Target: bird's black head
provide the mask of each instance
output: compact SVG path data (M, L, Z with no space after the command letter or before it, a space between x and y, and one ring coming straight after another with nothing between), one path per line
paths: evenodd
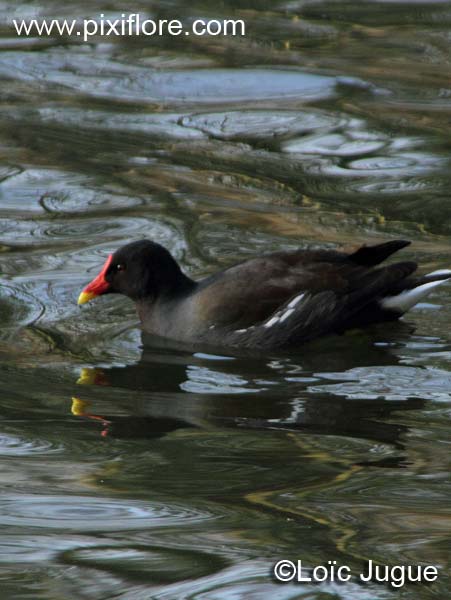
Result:
M81 305L97 296L109 293L119 293L125 295L135 301L146 298L155 299L164 295L173 295L182 290L191 282L183 273L172 255L162 246L149 240L141 240L124 246L109 256L101 272L82 292L77 303Z

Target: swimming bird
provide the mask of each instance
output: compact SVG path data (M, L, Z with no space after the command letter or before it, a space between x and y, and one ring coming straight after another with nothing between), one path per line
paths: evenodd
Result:
M239 263L199 281L194 280L185 274L167 249L149 239L128 243L109 256L100 273L80 294L78 304L83 304L98 296L113 293L123 294L134 301L144 330L153 334L186 343L264 350L293 347L328 334L340 334L350 329L361 328L374 323L396 320L428 295L433 289L451 279L451 270L442 269L422 276L414 275L418 264L408 261L379 266L389 256L408 245L410 241L396 240L371 246L363 246L351 252L326 249L303 249L265 254Z

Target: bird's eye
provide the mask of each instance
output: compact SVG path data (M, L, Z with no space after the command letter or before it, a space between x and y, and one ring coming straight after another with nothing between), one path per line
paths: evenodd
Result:
M126 270L125 269L125 265L121 263L120 263L118 264L117 264L115 268L117 272L122 271Z

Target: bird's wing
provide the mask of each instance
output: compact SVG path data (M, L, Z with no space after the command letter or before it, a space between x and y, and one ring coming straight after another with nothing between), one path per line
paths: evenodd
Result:
M235 344L245 347L274 348L307 341L326 334L341 332L358 320L365 311L379 310L378 300L384 298L399 281L408 277L416 268L416 263L404 262L373 271L365 278L361 287L350 287L347 291L339 290L308 291L298 294L276 310L265 320L246 328L236 329L228 333L226 342L231 345Z
M372 267L408 243L396 241L371 247L364 247L350 254L328 250L312 251L280 252L243 262L204 282L198 293L197 304L203 323L228 331L228 343L246 344L245 337L253 344L274 345L276 337L279 343L291 343L292 338L309 339L333 330L347 322L368 304L390 292L391 288L410 275L417 268L415 263L400 263L376 270Z
M334 272L327 263L317 264L318 270L315 274L311 263L307 264L299 257L288 254L274 254L241 263L204 282L197 294L197 304L201 321L218 326L234 328L248 327L267 318L290 299L302 291L332 288L338 289L346 286L346 279L338 272ZM358 266L353 268L361 270Z

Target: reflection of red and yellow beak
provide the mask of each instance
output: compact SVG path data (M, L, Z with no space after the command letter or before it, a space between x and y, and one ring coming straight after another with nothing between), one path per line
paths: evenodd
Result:
M84 304L88 302L94 298L107 292L110 288L110 284L106 281L105 276L108 269L112 261L112 254L110 254L101 271L97 277L83 289L78 299L78 305Z
M101 421L103 428L101 432L101 436L104 437L108 436L111 423L110 421L101 416L93 414L88 412L91 403L87 401L82 400L77 397L72 397L72 401L71 412L74 416L88 418L97 421Z
M83 385L94 385L109 386L110 383L104 372L98 368L91 368L81 368L79 378L76 383Z

